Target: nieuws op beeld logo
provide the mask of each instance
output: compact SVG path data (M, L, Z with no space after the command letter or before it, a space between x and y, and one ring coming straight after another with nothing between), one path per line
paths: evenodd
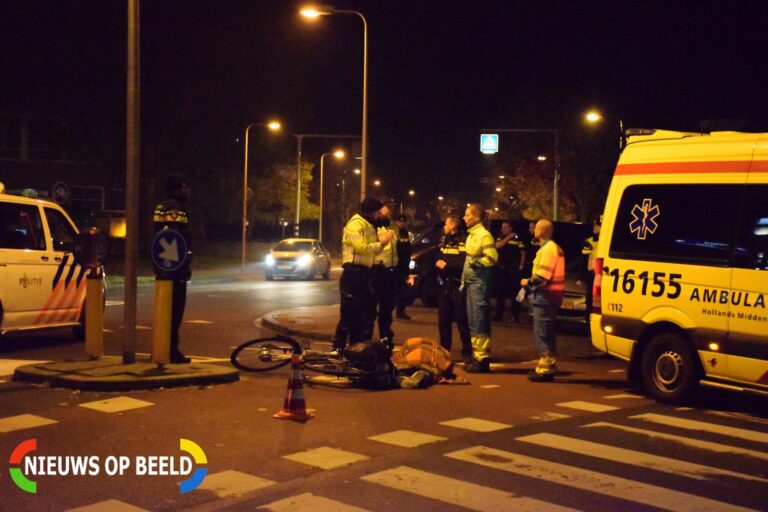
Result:
M197 488L207 476L207 467L199 467L207 464L206 454L199 445L189 439L179 439L179 449L189 455L181 454L177 456L159 455L140 455L131 457L123 455L111 455L105 458L95 455L84 456L64 455L46 455L34 454L38 449L37 438L32 438L22 442L14 448L9 459L9 472L13 481L18 488L27 493L36 494L38 490L36 476L81 477L104 475L111 477L134 476L154 476L161 477L174 476L189 477L180 481L180 493L187 493Z

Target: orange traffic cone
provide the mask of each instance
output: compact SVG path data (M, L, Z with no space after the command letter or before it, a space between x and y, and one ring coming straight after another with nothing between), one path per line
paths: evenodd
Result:
M302 364L297 354L293 354L292 358L287 391L283 407L279 412L273 415L274 418L281 419L290 419L300 421L306 421L315 416L307 412L303 393L302 374Z

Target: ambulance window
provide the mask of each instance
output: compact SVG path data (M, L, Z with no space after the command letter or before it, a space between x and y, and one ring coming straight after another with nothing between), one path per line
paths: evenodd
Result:
M639 185L627 187L623 194L612 237L610 252L611 257L631 259L723 266L729 264L744 187L740 185L673 185Z
M744 208L744 214L740 223L739 238L734 253L734 267L762 270L768 270L768 185L760 185L758 186L748 186Z
M5 203L0 203L0 248L15 249L45 250L45 243L39 210L37 206Z
M76 234L74 229L70 223L59 211L48 208L45 208L45 213L51 233L51 239L53 250L58 251L72 251L74 247L75 243Z

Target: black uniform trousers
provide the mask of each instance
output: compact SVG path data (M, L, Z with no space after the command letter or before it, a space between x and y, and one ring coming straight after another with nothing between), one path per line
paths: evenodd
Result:
M339 281L340 295L340 319L334 337L333 344L335 348L341 349L349 345L370 339L371 333L367 332L368 326L372 321L371 311L374 303L370 280L370 268L346 263L343 267L343 271Z
M171 329L170 339L171 345L171 354L178 352L179 338L179 329L182 322L186 304L187 284L187 280L174 280L172 292L172 306Z
M458 286L453 287L444 287L439 295L438 312L438 326L440 339L440 343L445 349L450 351L452 344L452 322L455 322L459 333L462 346L461 353L465 356L472 356L472 351L471 336L469 328L466 304L466 295L465 291L460 291Z
M393 320L393 311L395 308L397 300L397 269L394 267L388 267L378 264L372 267L371 272L371 282L375 300L373 308L373 316L370 321L369 331L372 335L373 329L373 319L377 318L380 339L387 338L391 341L395 337L391 328Z
M398 314L401 315L405 314L405 309L408 304L408 300L410 292L410 285L408 284L408 280L410 272L407 267L404 269L399 266L395 272L397 300L397 305L396 309Z
M497 267L493 268L493 288L496 301L496 306L494 320L499 321L503 320L503 315L507 300L511 301L511 309L514 320L518 322L520 315L520 304L515 300L520 288L520 273L518 269L513 267Z

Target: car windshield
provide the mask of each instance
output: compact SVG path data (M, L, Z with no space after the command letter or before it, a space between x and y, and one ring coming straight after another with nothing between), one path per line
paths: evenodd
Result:
M274 250L281 252L307 252L311 250L311 242L305 241L295 241L285 240L278 243Z

